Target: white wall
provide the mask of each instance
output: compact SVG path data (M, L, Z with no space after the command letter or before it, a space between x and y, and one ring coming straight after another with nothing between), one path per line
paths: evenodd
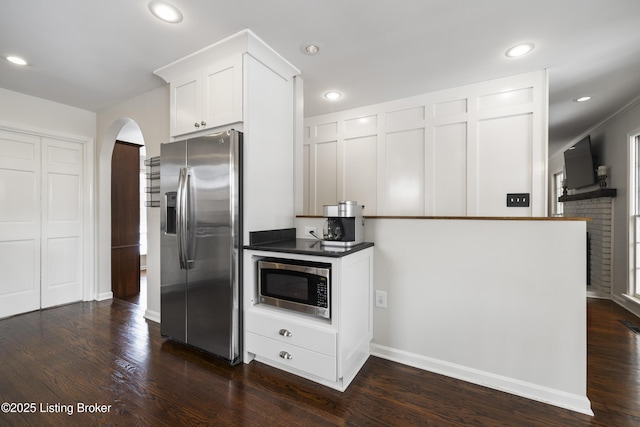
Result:
M116 138L122 128L133 120L139 126L143 136L147 157L160 156L160 143L169 142L169 92L167 85L113 107L97 112L97 138L96 161L98 166L97 175L98 225L97 239L98 255L97 267L98 273L98 286L97 299L111 298L111 204L110 200L111 190L111 157ZM147 208L148 242L147 267L147 310L144 317L160 322L160 208Z
M303 200L296 203L307 214L321 214L323 204L334 204L338 200L356 200L365 206L365 215L442 216L547 216L547 96L546 71L539 71L450 89L442 91L326 115L306 118L303 148L304 191ZM530 193L530 207L506 207L506 193Z
M629 292L629 279L630 275L629 262L629 236L633 231L630 226L629 221L629 152L630 139L635 135L640 134L640 97L602 125L590 132L595 153L598 157L598 163L608 165L608 187L617 189L617 197L613 199L613 209L612 298L618 303L640 316L640 304L631 301L623 296Z
M371 348L373 354L424 369L584 413L592 413L586 394L586 296L585 239L586 225L585 221L525 220L369 219L365 223L365 240L374 242L374 289L387 291L388 309L374 308L374 336ZM305 224L322 228L323 218L297 218L298 237L302 237Z
M96 134L96 114L90 111L85 110L0 88L0 120L6 123L19 125L39 130L70 134L76 136L94 139Z
M607 180L608 188L617 189L617 197L613 198L613 211L612 288L611 298L616 302L640 317L640 302L633 301L625 296L629 292L630 266L629 234L633 232L629 223L629 149L630 139L635 135L640 134L640 98L636 98L604 121L595 125L557 152L550 156L549 163L549 174L562 170L563 161L563 151L585 136L590 134L593 150L599 165L608 165L608 176ZM581 189L580 192L588 191L599 188L597 186Z

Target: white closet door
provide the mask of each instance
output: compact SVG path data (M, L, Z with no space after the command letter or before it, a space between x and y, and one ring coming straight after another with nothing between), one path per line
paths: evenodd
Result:
M40 305L40 171L40 138L28 135L0 130L0 318L39 309Z
M43 138L42 175L42 261L41 304L42 308L78 301L82 299L83 245L83 212L84 202L83 173L84 145L75 142Z

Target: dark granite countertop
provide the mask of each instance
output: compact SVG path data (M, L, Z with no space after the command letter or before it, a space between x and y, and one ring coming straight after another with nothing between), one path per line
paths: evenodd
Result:
M374 243L368 242L361 243L348 248L323 246L320 240L314 239L303 239L295 238L295 228L291 229L255 232L250 232L250 244L245 246L244 249L307 255L339 258L370 247L374 246Z

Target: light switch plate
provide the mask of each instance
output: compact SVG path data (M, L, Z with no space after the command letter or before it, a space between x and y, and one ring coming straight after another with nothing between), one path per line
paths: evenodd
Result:
M506 206L509 207L530 207L530 193L508 193L507 195Z

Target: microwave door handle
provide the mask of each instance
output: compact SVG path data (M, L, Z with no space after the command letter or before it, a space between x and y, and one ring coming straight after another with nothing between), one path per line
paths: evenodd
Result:
M179 264L181 269L186 270L187 268L186 255L185 253L187 241L187 214L186 210L187 196L187 185L188 173L187 168L180 168L177 193L176 228Z

